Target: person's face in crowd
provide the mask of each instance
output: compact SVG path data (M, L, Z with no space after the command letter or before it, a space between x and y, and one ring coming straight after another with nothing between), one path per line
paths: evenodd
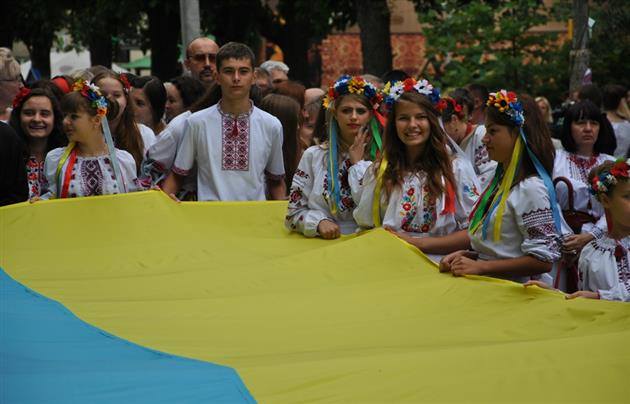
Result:
M256 70L255 75L255 83L263 92L267 90L271 87L271 82L270 78L266 73L262 73Z
M490 159L502 163L505 167L509 164L517 137L510 127L502 125L486 120L486 133L481 141L486 145Z
M193 77L198 79L205 83L211 83L215 80L216 72L216 55L219 49L218 45L212 40L208 38L198 38L191 43L187 52L187 57L185 61L185 65Z
M288 74L283 71L279 69L274 69L270 71L271 80L274 85L276 85L286 81L288 81Z
M630 182L627 180L619 180L613 189L611 195L602 195L601 200L603 207L609 211L615 225L613 227L622 232L625 236L630 235Z
M153 127L154 124L153 119L153 111L150 103L143 89L133 88L131 91L130 99L134 106L134 118L136 122L143 124L149 127Z
M395 108L395 121L397 136L404 145L407 151L413 150L417 152L423 150L431 134L430 124L427 111L415 103L402 100L396 103Z
M303 114L303 120L302 124L299 128L299 136L302 141L305 145L309 145L309 146L313 144L313 136L315 124L317 118L317 114L311 114L307 112Z
M63 129L67 136L69 141L79 143L84 142L92 136L100 132L100 117L91 115L88 112L81 110L65 113L63 121Z
M96 84L101 90L108 99L113 100L117 102L119 106L119 111L117 115L113 120L118 120L122 115L127 106L127 100L122 83L115 79L110 77L106 77L100 80Z
M339 100L339 103L335 109L335 117L338 123L341 137L344 142L348 144L352 144L361 127L366 127L372 115L370 109L365 105L354 97L350 96L345 96Z
M182 98L180 93L176 86L171 83L164 83L167 94L167 98L165 106L165 117L167 122L171 120L178 115L184 112L184 106Z
M537 104L539 108L542 113L543 117L545 117L546 118L549 111L549 109L547 105L544 101L540 100L542 101L538 101Z
M16 76L16 77L4 79L0 79L0 98L6 102L10 106L12 101L18 93L23 86L21 76Z
M245 98L249 98L249 93L254 81L253 68L249 59L238 59L230 58L223 61L218 74L218 83L221 87L222 93L222 97L227 99L234 100Z
M578 150L585 150L589 149L592 150L598 137L600 125L597 121L586 119L580 119L582 120L575 121L571 123L571 133Z
M47 138L53 130L54 124L54 115L51 102L49 98L44 96L34 96L26 100L22 106L20 117L20 121L21 127L25 134L30 138Z
M450 121L443 121L444 128L446 132L452 140L453 139L457 143L462 141L466 134L466 122L460 120L456 114L452 114Z

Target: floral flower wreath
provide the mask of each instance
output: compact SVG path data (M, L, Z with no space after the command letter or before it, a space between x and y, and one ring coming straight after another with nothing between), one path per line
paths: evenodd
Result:
M377 110L383 99L383 96L376 87L359 76L342 75L338 80L329 87L328 92L323 101L323 106L329 110L333 107L335 101L341 96L351 94L364 95L369 101L373 109Z
M385 103L388 109L392 108L394 104L404 92L415 92L427 96L434 105L439 109L440 99L440 90L434 87L425 79L417 81L413 78L408 78L403 81L389 82L384 86L383 91L385 98Z
M100 90L97 86L93 84L89 84L84 80L79 80L73 84L73 91L78 92L89 101L91 106L96 110L97 115L101 116L105 116L107 112L108 106L107 100L102 94Z
M29 96L31 93L31 89L30 89L26 87L22 87L15 97L12 104L14 110L18 108L22 105L25 100L25 98Z
M123 86L123 89L125 93L129 93L129 92L131 88L131 84L126 74L124 73L119 73L119 79L121 82Z
M447 109L450 104L454 114L460 119L464 119L463 107L454 99L450 97L444 97L437 103L436 108L441 112Z
M494 93L490 93L489 97L486 104L489 106L497 108L501 112L509 116L512 121L516 126L521 127L525 121L522 105L518 100L515 93L513 92L502 89Z
M590 191L599 200L601 195L610 191L614 185L618 183L619 179L627 180L630 176L630 167L625 159L617 159L611 169L603 171L592 179Z

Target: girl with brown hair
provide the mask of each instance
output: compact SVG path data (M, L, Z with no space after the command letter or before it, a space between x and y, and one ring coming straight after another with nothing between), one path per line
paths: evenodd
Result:
M116 147L128 152L133 156L137 167L141 166L144 155L147 150L155 140L155 136L152 130L146 126L135 122L133 107L130 98L131 87L130 83L124 74L118 74L110 70L106 70L97 74L91 82L101 88L104 95L111 101L115 101L119 106L117 115L111 119L110 126Z
M399 237L427 253L434 254L446 254L468 246L469 241L466 232L469 214L477 200L479 183L471 166L459 158L451 155L447 145L446 134L439 124L439 113L433 103L439 99L439 92L425 80L419 81L409 78L404 81L386 85L384 89L386 103L390 108L384 139L384 153L366 173L359 186L353 190L353 196L360 201L354 212L354 218L361 227L368 228L382 225L396 233Z
M515 93L502 90L491 94L487 102L486 115L486 134L483 139L491 159L497 161L498 165L493 179L482 195L470 216L469 234L471 251L461 250L446 256L440 263L440 271L451 272L454 276L471 275L486 275L524 282L530 279L541 279L549 284L552 280L548 273L560 256L561 233L563 224L550 175L553 169L554 151L546 124L532 97L523 98L523 103L518 100Z
M307 237L319 236L325 239L336 239L342 234L355 232L357 226L352 214L358 200L352 196L351 183L360 181L371 162L372 156L379 152L381 145L380 129L375 117L382 98L378 90L360 77L343 75L331 86L323 104L315 131L323 143L308 148L302 156L294 176L289 194L289 201L285 224L288 229L301 233ZM373 145L366 154L366 145L369 141Z

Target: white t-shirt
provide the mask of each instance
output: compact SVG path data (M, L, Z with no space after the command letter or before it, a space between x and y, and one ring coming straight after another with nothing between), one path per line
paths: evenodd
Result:
M629 265L630 259L629 253L630 243L630 237L623 238L617 243L607 235L600 239L594 240L585 246L581 253L578 265L580 276L579 290L584 290L598 292L601 299L630 302L630 269ZM618 256L614 255L617 249Z
M253 106L247 113L236 116L222 112L219 104L192 114L187 121L183 140L177 154L172 171L180 175L189 175L196 161L198 170L197 177L198 201L219 200L224 201L265 200L265 175L280 180L284 175L284 167L282 150L283 136L281 123L277 118Z
M132 155L123 150L115 149L116 157L120 167L122 176L123 189L119 190L109 154L95 157L83 157L77 156L76 161L72 168L68 189L67 198L77 197L116 194L136 191L140 189L136 175L136 165ZM59 198L61 193L57 186L62 182L69 165L70 159L65 160L60 173L61 181L56 176L57 168L65 149L64 147L54 149L47 154L44 165L44 170L46 177L42 199Z

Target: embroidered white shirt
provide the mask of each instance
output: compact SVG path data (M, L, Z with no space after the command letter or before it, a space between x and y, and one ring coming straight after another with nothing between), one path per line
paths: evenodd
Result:
M446 199L443 194L437 197L431 195L426 183L426 173L422 172L413 174L408 174L404 177L403 184L394 188L388 198L384 189L381 190L380 213L382 225L406 232L418 237L433 236L443 236L468 227L468 217L479 196L479 183L476 175L469 164L465 164L465 160L454 158L452 163L455 180L454 188L456 200L455 207L455 213L442 214L446 204ZM374 227L373 204L376 185L375 169L373 164L368 170L357 188L353 188L353 198L360 201L354 212L354 217L358 225L364 228Z
M347 153L342 153L339 157L339 171L341 204L336 215L332 215L331 200L328 188L328 174L327 170L328 154L328 149L326 145L322 146L316 145L308 148L303 154L293 178L289 194L289 202L285 224L288 229L301 233L307 237L313 237L318 235L317 228L320 221L327 219L338 224L342 233L347 234L356 231L357 227L352 214L357 202L352 196L351 187L358 187L358 183L364 174L371 162L363 160L351 165Z
M589 172L595 167L606 161L614 160L614 157L606 154L600 154L591 158L585 158L563 150L556 150L556 155L554 163L553 178L564 177L570 181L573 189L574 207L575 210L587 213L599 220L595 223L587 223L582 226L582 233L591 233L595 238L599 238L603 236L607 230L604 213L604 209L594 196L590 194L590 186L588 180ZM556 187L558 201L562 209L565 210L569 208L568 189L564 183L559 183Z
M592 241L583 248L579 260L578 267L580 275L580 290L584 290L598 292L601 299L630 302L630 276L629 259L630 237L626 237L618 241L621 247L617 249L620 254L619 258L615 256L616 242L607 236Z
M525 179L512 188L507 199L501 227L501 239L496 241L493 239L494 224L497 219L497 208L492 212L488 225L486 239L482 237L482 225L470 236L472 249L479 253L479 259L489 260L515 258L530 255L542 261L549 262L559 261L560 256L561 234L556 231L549 198L547 190L542 180L536 175ZM517 276L505 276L503 278L523 283L530 279L529 277Z
M67 197L77 197L114 194L130 192L140 190L136 175L136 165L132 155L123 150L115 149L116 157L120 167L122 176L123 190L119 189L109 155L104 155L96 157L82 157L78 156L70 174L70 178ZM65 148L56 148L47 154L44 165L44 169L46 177L45 186L45 193L41 199L60 198L59 181L56 175L58 165L64 152ZM70 161L68 158L63 165L61 171L62 181Z
M156 137L153 130L147 126L141 123L137 123L143 143L143 155L145 155L147 151L156 140Z
M234 201L239 200L265 200L265 175L280 179L284 176L284 167L282 149L283 135L281 123L277 118L253 106L247 113L236 116L222 112L218 104L193 114L188 118L183 139L177 153L172 170L179 175L189 175L194 164L197 163L197 191L199 201L210 200Z

